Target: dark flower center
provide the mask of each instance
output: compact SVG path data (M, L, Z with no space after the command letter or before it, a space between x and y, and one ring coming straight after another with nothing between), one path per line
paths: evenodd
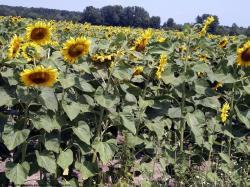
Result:
M47 82L49 80L50 76L48 73L44 72L35 72L37 73L33 73L29 75L29 79L33 82L37 84L39 84Z
M86 47L82 44L75 44L73 45L69 48L68 53L71 57L76 57L82 54L84 50L84 47Z
M16 43L13 48L13 54L16 54L18 50L20 45L18 44L20 43Z
M46 35L47 34L47 30L44 28L36 28L32 30L31 35L31 39L34 40L39 40L43 39Z
M241 55L242 60L245 61L250 61L250 48L249 48L245 50Z

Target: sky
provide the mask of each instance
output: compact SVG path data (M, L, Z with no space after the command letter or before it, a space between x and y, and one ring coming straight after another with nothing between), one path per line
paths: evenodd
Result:
M238 26L242 26L246 27L250 26L250 17L249 12L250 4L250 0L0 0L0 4L5 5L15 6L34 7L40 7L76 11L83 11L84 8L88 6L93 6L99 8L108 5L136 6L142 7L149 12L150 16L160 16L162 23L166 21L170 17L174 19L176 23L182 24L187 22L191 23L195 22L195 18L199 15L206 13L216 15L218 16L221 25L226 25L230 26L235 22Z

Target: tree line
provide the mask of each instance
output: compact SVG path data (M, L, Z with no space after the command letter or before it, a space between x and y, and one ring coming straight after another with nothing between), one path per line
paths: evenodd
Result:
M4 5L0 5L0 16L18 16L30 18L34 19L38 18L50 20L70 20L74 22L78 22L82 23L87 22L96 25L119 26L125 26L147 28L160 28L168 30L182 30L185 25L191 25L191 23L179 24L175 23L174 19L170 18L165 22L161 26L161 20L159 16L150 16L148 12L144 8L136 6L128 7L123 7L119 5L109 6L105 6L101 8L96 8L92 6L89 6L84 9L83 12L60 10L43 8L35 8L17 7ZM232 24L232 26L224 26L219 24L219 18L215 15L211 15L215 17L215 21L209 28L208 32L213 34L228 35L238 35L242 34L250 36L250 25L248 28L240 27L235 23ZM210 14L204 14L196 17L195 23L202 23Z

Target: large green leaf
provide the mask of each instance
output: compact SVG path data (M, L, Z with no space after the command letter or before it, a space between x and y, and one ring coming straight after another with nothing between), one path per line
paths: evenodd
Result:
M58 102L53 89L48 89L48 88L46 89L42 89L42 91L40 95L41 102L49 109L55 112L58 110Z
M99 153L101 161L105 164L109 162L113 157L115 153L116 147L116 141L111 139L111 140L104 142L96 142L93 146L94 150Z
M21 144L28 138L30 131L29 129L18 130L14 129L12 125L6 124L4 128L4 132L3 133L2 138L6 147L10 150L12 150L17 147L17 146Z
M152 123L154 122L150 122L145 124L147 128L151 131L156 133L158 140L161 140L162 139L165 132L164 128L165 126L163 122L158 122Z
M195 64L192 68L193 71L198 72L210 72L211 71L209 67L206 63L202 62L199 62Z
M90 145L90 141L91 135L90 129L87 123L83 121L81 121L78 123L78 127L74 127L73 130L74 134L82 141L89 145Z
M12 99L9 94L5 91L6 90L0 87L0 99L1 97L0 102L0 107L4 105L9 106L12 104Z
M58 134L53 134L49 133L51 134L47 134L45 138L45 148L50 151L52 151L58 153L59 153L60 145L59 138Z
M128 129L128 130L134 134L136 134L136 129L134 116L130 113L122 112L124 113L121 113L119 114L121 118L121 122L124 127Z
M127 146L131 148L135 147L137 145L144 143L143 138L142 140L139 136L135 136L131 133L126 133L125 135L126 141L125 141Z
M76 77L72 76L67 75L66 79L65 77L63 77L60 79L59 80L63 88L66 89L71 87L75 85L75 78Z
M201 111L197 112L199 111L193 113L189 113L186 115L186 119L187 123L191 130L195 138L195 140L198 145L202 145L204 141L203 137L203 133L202 126L203 128L202 120L206 119L205 118Z
M7 162L6 165L6 172L5 174L8 179L12 182L14 182L14 184L18 186L23 184L26 180L28 176L30 168L29 164L28 162L24 162L20 164L18 162L17 164L15 163Z
M215 97L207 97L198 101L197 100L197 104L203 105L203 106L217 110L219 110L219 109L221 105L219 101L217 96L213 96Z
M77 79L76 82L75 87L76 87L81 90L85 92L94 92L95 90L95 88L90 84L83 79Z
M104 94L104 92L102 88L100 87L99 86L95 93L95 100L96 100L98 104L105 108L111 108L118 103L119 103L119 97L115 95L107 93L108 94Z
M63 102L62 105L64 110L68 116L71 121L75 119L79 114L81 111L82 104L81 106L81 104L76 102L72 102L68 104L65 102Z
M45 169L49 172L52 173L56 173L56 162L54 157L49 154L40 154L36 149L35 153L37 158L37 162L39 166Z
M246 112L244 112L240 111L235 105L235 109L237 116L242 123L245 124L248 129L250 129L250 120L247 116L248 111Z
M48 132L50 132L54 130L60 130L61 128L60 124L58 122L55 118L51 118L50 116L46 115L39 115L41 116L37 116L32 118L32 122L35 128L38 129L43 129Z
M81 176L83 180L85 180L96 175L98 172L98 167L96 163L93 163L85 161L83 164L79 162L75 162L75 166L76 170L80 171Z
M71 149L67 149L66 151L60 151L60 153L57 160L57 164L63 169L67 169L73 162L73 151L72 153Z

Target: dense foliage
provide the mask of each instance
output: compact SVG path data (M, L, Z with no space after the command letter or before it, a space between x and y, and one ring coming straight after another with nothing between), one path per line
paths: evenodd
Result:
M245 36L222 37L204 33L201 36L200 31L213 21L184 28L183 32L175 31L133 29L125 27L94 26L89 24L75 24L63 21L38 22L33 20L14 17L0 17L0 24L0 155L0 184L7 185L13 183L17 185L28 184L33 177L40 185L49 186L60 184L74 186L93 186L97 184L111 186L250 186L249 154L250 150L249 140L250 116L250 75L250 47Z

